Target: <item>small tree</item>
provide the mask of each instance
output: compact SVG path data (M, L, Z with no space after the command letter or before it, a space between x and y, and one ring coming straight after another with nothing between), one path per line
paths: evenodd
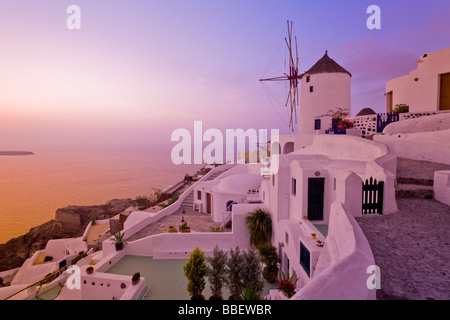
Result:
M187 290L191 295L192 300L202 299L202 291L204 290L206 282L204 278L207 274L208 270L205 260L204 253L197 246L190 255L190 257L184 266L183 265L184 275L188 278Z
M262 277L262 273L260 261L257 253L255 249L251 248L247 251L242 254L244 262L244 266L242 270L242 280L244 288L250 286L257 295L261 295L263 291L264 287L264 283Z
M250 243L258 247L270 240L272 233L272 223L270 213L260 208L258 208L251 212L250 215L246 218L246 222L250 235Z
M227 286L230 292L230 299L239 299L242 291L244 287L242 279L242 271L244 268L244 260L239 248L237 246L235 250L231 249L230 252L230 256L227 261Z
M345 117L349 115L349 111L348 113L347 109L341 108L336 108L338 109L333 109L329 110L326 114L321 115L318 117L323 117L328 116L332 118L333 123L337 124L338 123L342 121Z
M211 292L212 290L212 295L210 299L223 299L222 294L222 289L226 282L227 276L227 272L226 268L227 262L227 253L222 250L216 245L213 251L213 256L207 259L207 261L210 265L208 272L208 279L210 284Z

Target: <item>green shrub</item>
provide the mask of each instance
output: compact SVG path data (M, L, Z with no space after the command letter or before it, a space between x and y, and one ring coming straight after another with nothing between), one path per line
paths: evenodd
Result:
M230 292L230 299L240 299L241 292L244 288L243 283L243 276L242 271L244 268L245 261L238 246L235 250L231 249L230 251L230 255L227 261L227 286Z
M395 109L394 107L393 113L409 113L409 106L405 104L398 104L397 104Z
M244 262L243 269L241 270L242 276L242 280L244 288L250 286L255 293L260 296L262 294L264 287L264 282L262 276L261 264L257 253L255 249L250 248L245 252L242 253Z
M83 258L87 257L87 254L85 253L81 253L71 261L71 265L75 265L77 262Z
M194 300L199 299L202 295L202 291L204 290L206 283L205 279L204 279L208 272L208 268L205 261L204 253L197 246L191 254L190 257L184 266L183 265L184 275L188 278L187 290L191 295L191 299Z
M272 235L272 223L270 213L260 208L256 208L248 217L247 215L246 222L250 235L250 243L258 247L269 241Z
M254 288L249 284L247 284L244 289L241 296L243 300L262 300L262 296L260 292L256 289L258 288Z
M150 206L152 202L151 201L148 197L144 196L139 196L134 200L137 202L138 206L143 207L148 207Z
M226 275L227 253L220 249L216 246L213 251L213 256L208 258L207 257L207 261L210 265L208 272L208 278L212 294L212 298L222 298L222 290L226 282Z
M224 228L219 226L213 226L212 228L212 232L223 232L224 230Z

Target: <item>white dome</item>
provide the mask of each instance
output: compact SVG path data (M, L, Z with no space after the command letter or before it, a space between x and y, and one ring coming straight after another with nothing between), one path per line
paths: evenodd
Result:
M238 174L232 175L221 180L218 186L219 191L238 194L246 193L250 189L260 188L263 177L259 175L255 174L249 174L243 173L245 174Z

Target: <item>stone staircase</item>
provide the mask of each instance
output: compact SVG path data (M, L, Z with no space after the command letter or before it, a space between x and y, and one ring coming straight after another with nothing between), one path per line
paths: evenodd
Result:
M433 163L426 161L414 160L399 158L398 157L397 171L396 197L401 198L434 199L434 192L433 188L434 180L434 172L441 170L448 170L450 166L443 164Z
M186 197L183 201L180 206L182 208L188 208L192 209L193 208L194 198L194 193L192 190Z
M205 181L209 181L214 180L218 177L223 173L234 167L235 166L227 166L224 168L219 169L212 174L207 178L206 177Z
M397 198L415 198L434 199L433 180L420 179L408 178L397 178L396 195Z

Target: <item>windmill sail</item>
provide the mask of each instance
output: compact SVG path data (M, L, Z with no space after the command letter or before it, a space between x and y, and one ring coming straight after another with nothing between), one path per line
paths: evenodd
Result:
M268 78L260 79L260 81L289 81L289 92L286 100L285 105L290 107L290 113L289 126L294 132L294 118L297 124L297 107L299 104L299 92L298 90L299 80L301 77L298 72L298 65L299 61L298 54L297 39L293 32L293 22L287 20L287 37L285 37L285 43L287 47L289 58L289 67L288 72L285 72L284 75Z

